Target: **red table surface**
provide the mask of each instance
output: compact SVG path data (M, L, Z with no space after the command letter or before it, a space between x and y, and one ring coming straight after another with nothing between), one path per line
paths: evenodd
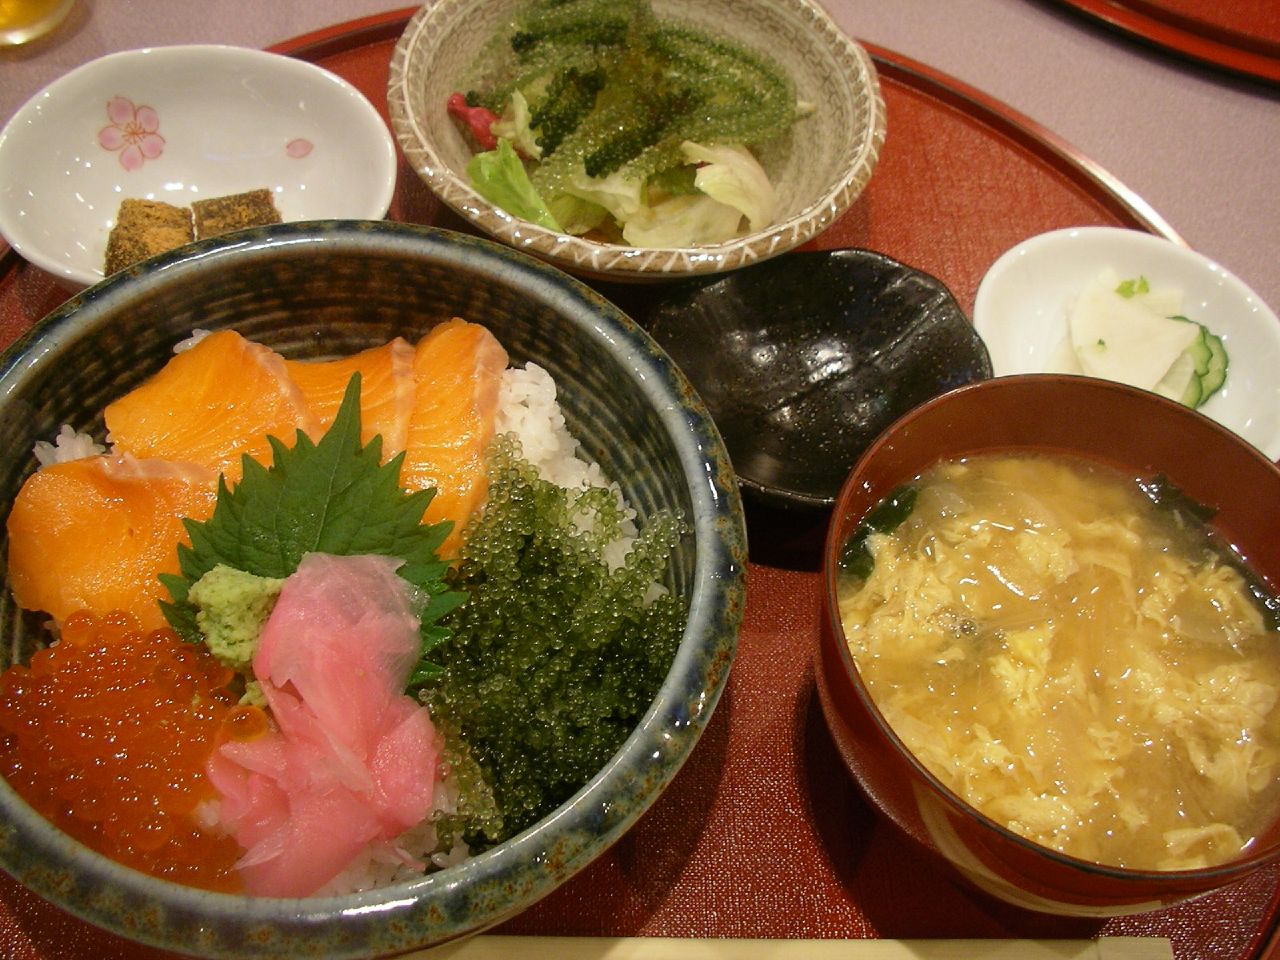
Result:
M1150 15L1222 38L1245 48L1280 54L1280 5L1273 0L1232 0L1226 3L1215 0L1130 0L1129 5Z
M724 696L698 747L665 794L616 846L545 900L499 928L496 933L702 937L839 938L1162 936L1171 938L1178 958L1244 958L1264 955L1276 924L1280 870L1269 870L1215 895L1165 911L1103 921L1054 918L1009 908L969 889L879 817L844 770L826 731L814 690L812 656L818 637L820 581L815 572L825 521L772 514L749 504L748 599L738 654ZM889 52L874 48L888 110L888 139L871 185L845 217L810 246L874 248L943 278L968 312L982 274L1001 252L1030 235L1068 225L1117 224L1174 236L1160 218L1052 136L970 89ZM0 875L0 955L15 960L136 960L164 955L88 927ZM316 61L350 80L384 111L390 50L408 13L394 12L302 38L280 48ZM10 259L0 277L0 345L6 345L66 297L49 278ZM404 165L391 217L463 229ZM608 288L629 310L643 311L645 290Z
M1280 3L1272 0L1112 0L1057 0L1063 5L1140 40L1177 54L1259 80L1280 84Z

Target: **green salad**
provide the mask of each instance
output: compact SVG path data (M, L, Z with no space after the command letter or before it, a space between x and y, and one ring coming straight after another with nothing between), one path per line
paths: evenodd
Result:
M448 111L466 127L478 150L467 167L472 187L483 197L516 216L555 231L644 247L681 247L719 243L766 227L775 219L775 189L758 158L761 147L778 141L806 112L785 72L766 56L678 22L657 18L645 0L531 0L486 46L468 91L450 96Z

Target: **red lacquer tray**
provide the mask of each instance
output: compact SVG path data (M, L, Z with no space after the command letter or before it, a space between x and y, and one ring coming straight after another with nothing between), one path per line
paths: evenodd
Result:
M922 854L871 810L841 765L823 723L813 688L811 657L818 636L819 578L814 572L824 531L822 521L773 515L752 507L748 516L752 549L747 606L739 653L724 697L696 751L663 797L613 849L555 893L496 932L527 934L783 938L961 938L1139 936L1169 937L1180 959L1240 960L1262 956L1276 926L1279 871L1267 872L1220 894L1167 911L1108 921L1063 920L1013 910L975 894ZM1178 238L1145 204L1049 134L981 94L891 52L873 47L888 109L888 139L872 184L850 211L811 247L861 246L876 249L941 277L970 311L978 281L999 253L1030 235L1068 225L1117 224ZM60 912L0 875L0 956L18 960L134 960L161 956L94 929ZM411 11L397 11L312 34L275 48L320 63L351 81L382 108L391 49ZM0 347L64 298L49 278L9 256L0 275ZM391 216L463 229L405 166ZM643 289L606 289L632 311L644 311Z
M1273 0L1057 0L1061 4L1130 36L1176 54L1242 75L1280 84L1280 4Z

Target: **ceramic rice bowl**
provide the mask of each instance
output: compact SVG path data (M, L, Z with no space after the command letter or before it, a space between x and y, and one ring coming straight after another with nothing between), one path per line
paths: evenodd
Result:
M198 243L121 273L67 302L6 353L0 369L0 499L6 516L20 483L33 470L32 440L51 437L64 422L102 436L102 406L158 369L193 328L233 328L294 358L346 354L402 335L414 342L433 324L456 315L489 325L516 362L535 360L556 378L567 423L643 518L665 508L680 511L690 527L673 554L666 586L689 599L690 616L668 676L636 729L602 771L551 816L510 840L451 868L397 886L342 897L281 900L210 893L146 877L92 852L53 828L0 780L0 866L30 889L83 919L149 945L211 957L363 957L398 953L468 935L515 914L555 888L611 845L657 798L696 744L723 687L733 657L744 602L745 536L736 483L720 438L686 379L640 329L604 300L562 273L492 242L424 228L384 223L326 221L269 227ZM14 609L6 579L0 611L4 631L0 667L26 660L44 639L37 619Z

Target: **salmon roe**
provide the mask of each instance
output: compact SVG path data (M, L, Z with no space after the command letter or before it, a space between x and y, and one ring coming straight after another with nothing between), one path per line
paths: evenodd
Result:
M115 613L101 618L78 612L64 623L60 642L32 656L29 666L14 665L0 675L0 772L27 802L60 829L108 857L153 876L208 889L231 891L241 889L234 865L242 851L233 838L201 829L197 821L197 806L217 796L203 773L207 758L223 736L223 721L237 700L228 686L233 674L201 647L183 642L170 629L143 633L132 615Z

